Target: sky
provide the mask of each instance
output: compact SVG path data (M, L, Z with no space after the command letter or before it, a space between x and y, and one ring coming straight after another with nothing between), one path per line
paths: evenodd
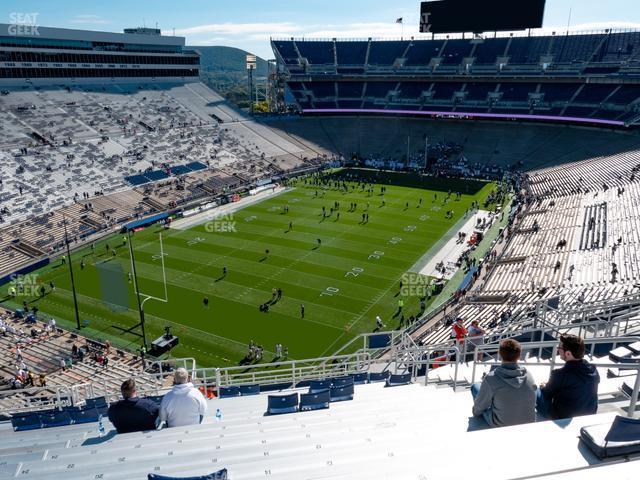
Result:
M36 24L40 26L122 32L122 28L142 26L162 28L163 34L185 36L189 46L221 45L238 47L268 59L273 57L269 42L269 38L310 37L334 38L383 38L420 36L418 32L420 0L171 0L1 0L0 5L0 23L8 23L24 14L35 14ZM609 28L640 28L640 0L547 0L544 23L544 28L550 30L566 30L571 12L571 30L589 30ZM395 24L396 19L402 17L404 25Z

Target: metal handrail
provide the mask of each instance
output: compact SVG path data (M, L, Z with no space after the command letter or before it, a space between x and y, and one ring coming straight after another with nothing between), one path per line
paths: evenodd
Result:
M194 379L206 389L227 386L247 384L271 384L290 383L295 386L299 382L319 379L367 370L374 363L380 363L373 360L370 352L359 352L354 354L303 360L294 360L274 363L267 365L262 364L246 366L219 368L205 368L197 370ZM276 373L272 369L277 369Z

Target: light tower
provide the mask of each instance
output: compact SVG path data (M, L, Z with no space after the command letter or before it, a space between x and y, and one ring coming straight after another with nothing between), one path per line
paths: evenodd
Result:
M253 116L254 112L254 84L253 73L256 68L257 64L257 60L256 55L248 54L246 57L246 66L248 73L249 98L250 104L250 112Z

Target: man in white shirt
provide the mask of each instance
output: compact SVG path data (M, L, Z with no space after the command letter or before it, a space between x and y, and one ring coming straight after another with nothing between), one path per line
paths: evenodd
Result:
M159 420L166 423L168 427L176 427L192 425L196 425L201 423L207 410L207 405L204 397L200 391L195 388L193 384L189 381L189 374L185 368L179 368L175 371L174 378L174 385L171 391L164 396L161 402Z

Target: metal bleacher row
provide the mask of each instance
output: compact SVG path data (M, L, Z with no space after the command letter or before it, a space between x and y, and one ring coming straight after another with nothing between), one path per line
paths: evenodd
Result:
M109 360L108 369L98 362L88 352L81 362L74 358L70 367L61 368L61 360L67 361L72 358L72 346L90 346L93 352L101 344L94 342L90 345L85 339L75 334L56 327L49 333L45 332L45 323L32 321L3 310L1 316L7 330L5 335L0 335L0 375L3 380L0 390L0 409L14 412L35 410L56 401L58 392L66 392L74 386L96 384L102 388L117 389L125 377L136 376L142 372L141 360L132 354L113 348L108 353L103 349L100 354L107 356ZM19 363L16 354L18 346L21 350L22 360L35 377L35 386L11 391L8 379L15 377ZM45 374L47 389L40 389L39 374ZM141 388L156 388L156 383L142 383ZM36 337L31 335L32 328L37 331Z
M70 239L78 243L109 233L120 224L164 210L214 197L262 178L276 176L324 161L318 150L312 150L302 142L290 140L235 111L214 92L200 84L163 86L147 85L69 88L59 87L10 89L0 100L0 110L7 133L0 142L0 174L3 180L0 190L0 278L41 259L42 255L31 255L14 245L20 241L47 254L54 254L64 242L64 214ZM214 118L229 120L229 124L220 124Z
M566 471L581 470L582 478L599 478L598 473L619 470L618 463L638 460L637 454L602 461L578 440L581 427L611 424L616 416L622 414L625 401L622 385L634 385L630 377L606 379L606 366L600 368L603 380L599 392L600 406L598 414L553 422L539 418L537 423L486 431L479 420L471 417L472 399L467 388L474 374L478 378L492 366L454 362L429 371L428 378L408 374L393 376L388 371L402 366L391 364L380 373L364 373L333 379L335 395L325 389L332 380L309 382L306 386L277 392L260 393L255 389L231 386L220 388L221 398L208 400L208 411L201 425L117 435L108 421L104 420L105 434L101 435L97 423L73 423L69 411L31 415L32 424L21 418L13 422L18 430L36 428L30 431L12 431L11 423L1 423L0 467L7 478L53 479L58 478L144 479L148 473L186 477L227 469L230 479L255 479L267 476L280 479L359 478L457 478L473 475L483 478L511 479L555 475ZM538 383L547 379L551 363L532 355L527 358L527 367ZM268 413L271 409L290 399L298 400L314 409L290 409ZM88 400L83 409L93 410L103 399ZM348 392L337 401L338 390L346 387ZM466 460L460 463L454 461L463 451ZM288 373L288 366L282 365L281 379ZM524 452L531 452L526 461L522 461ZM493 458L498 445L500 458ZM369 376L375 383L364 383ZM53 427L58 422L68 426Z

